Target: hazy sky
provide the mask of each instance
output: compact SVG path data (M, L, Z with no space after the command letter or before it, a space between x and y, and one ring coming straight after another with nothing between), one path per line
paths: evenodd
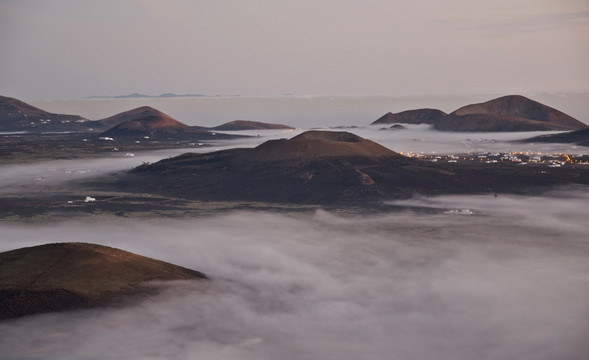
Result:
M507 93L538 91L586 91L589 83L589 2L585 0L420 0L309 0L287 1L265 0L101 0L0 0L0 94L28 99L75 98L93 95L115 95L135 92L159 94L164 92L218 94L276 95L287 93L308 94L396 94Z

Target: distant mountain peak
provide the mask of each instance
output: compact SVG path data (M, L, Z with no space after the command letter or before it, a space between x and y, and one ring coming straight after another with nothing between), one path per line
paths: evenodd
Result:
M557 130L575 130L587 127L587 125L562 112L521 95L507 95L481 103L466 105L449 114L433 109L422 109L406 111L394 114L388 113L376 120L373 124L392 123L426 124L431 124L435 129L449 131L524 131Z
M203 97L207 95L201 94L181 94L167 93L163 93L159 95L149 95L135 92L130 94L125 95L105 96L96 95L87 97L87 98L92 99L131 99L138 98L136 99L149 98L164 98L187 97Z

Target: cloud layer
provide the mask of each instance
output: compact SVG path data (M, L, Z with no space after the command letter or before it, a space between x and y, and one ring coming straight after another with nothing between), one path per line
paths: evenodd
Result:
M189 283L167 284L161 294L133 307L41 315L0 324L0 347L8 358L112 359L203 358L226 359L375 359L392 358L415 359L552 359L556 358L585 359L589 351L585 336L589 331L589 247L584 226L589 192L584 187L572 192L554 192L542 197L446 197L417 199L397 204L406 210L370 216L339 215L322 211L309 214L276 214L261 212L237 212L221 216L196 218L189 221L148 221L105 218L43 226L2 226L3 240L0 251L50 241L82 241L102 243L203 271L216 279L206 290ZM461 215L444 211L470 208L476 215Z

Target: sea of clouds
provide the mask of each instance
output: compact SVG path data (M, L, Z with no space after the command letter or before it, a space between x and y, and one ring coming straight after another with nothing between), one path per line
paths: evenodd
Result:
M589 244L586 221L589 215L589 189L580 187L532 197L510 196L448 196L410 199L393 203L402 210L363 216L323 211L293 214L241 211L184 220L145 220L104 217L40 225L0 224L0 251L50 242L77 241L105 244L205 272L213 279L207 286L191 281L152 285L163 287L161 293L134 306L39 315L0 323L0 348L4 359L430 359L586 359L589 354Z

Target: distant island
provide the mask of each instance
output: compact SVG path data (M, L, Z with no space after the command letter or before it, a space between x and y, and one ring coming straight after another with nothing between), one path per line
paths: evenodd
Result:
M373 125L402 123L407 124L430 124L435 130L465 132L506 132L529 131L568 131L584 129L589 126L560 111L520 95L510 95L501 97L482 103L468 105L460 108L449 114L437 109L429 109L429 108L410 110L397 113L387 113L372 123Z
M235 121L228 122L221 125L210 128L211 130L230 131L257 130L292 130L295 128L290 126L282 124L276 124L245 120L233 120Z
M125 95L107 96L89 96L85 98L90 99L129 99L140 98L138 99L145 98L177 98L198 97L205 97L210 95L198 94L181 94L167 93L163 93L159 95L149 95L138 93L133 93Z

